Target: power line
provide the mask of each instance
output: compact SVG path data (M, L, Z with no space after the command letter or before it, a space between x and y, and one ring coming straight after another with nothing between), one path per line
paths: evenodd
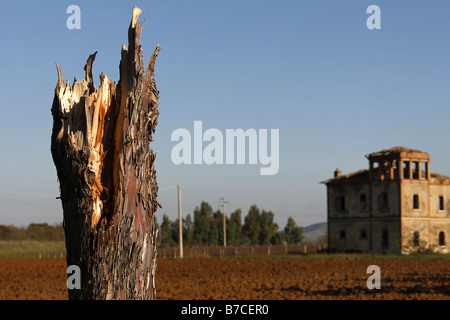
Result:
M177 188L177 185L173 185L171 186L170 186L162 188L158 188L158 191L164 191L173 189Z

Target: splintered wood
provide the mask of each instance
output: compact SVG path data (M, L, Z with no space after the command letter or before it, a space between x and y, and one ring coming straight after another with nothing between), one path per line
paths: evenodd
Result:
M69 290L69 299L155 299L156 235L154 223L154 213L158 208L156 175L154 165L156 156L149 147L158 119L158 95L154 75L155 60L159 52L159 44L150 58L145 72L140 37L142 26L137 22L142 10L134 6L128 33L129 48L122 46L120 66L120 78L116 86L103 72L100 76L100 87L96 88L93 83L92 68L97 52L90 55L84 68L86 77L82 80L74 80L73 84L64 81L61 67L57 64L58 79L52 108L53 122L51 149L60 185L64 219L68 265L78 265L82 273L82 290Z
M88 158L87 172L92 188L91 229L97 226L103 210L103 203L100 197L104 189L101 183L101 178L103 166L103 161L106 155L103 146L103 139L105 124L105 118L108 111L114 98L114 83L110 80L102 73L100 77L101 84L99 88L94 88L91 70L96 53L89 57L85 67L86 73L85 79L81 81L74 81L73 86L64 82L60 67L57 63L58 77L58 84L56 88L56 94L59 100L64 117L60 119L62 123L61 128L56 137L57 140L66 139L74 150L78 152L83 151L83 148L87 148ZM84 130L79 130L82 125Z

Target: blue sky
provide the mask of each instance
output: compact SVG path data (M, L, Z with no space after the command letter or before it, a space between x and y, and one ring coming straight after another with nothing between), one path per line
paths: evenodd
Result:
M331 177L337 166L346 174L367 167L366 154L399 145L430 152L432 172L450 175L450 151L448 146L450 105L450 22L448 18L449 1L331 1L258 0L236 1L188 0L166 1L22 1L0 3L1 76L0 127L0 224L27 225L32 222L62 222L62 216L56 172L50 154L51 117L50 110L57 78L55 62L60 63L65 80L84 76L83 68L89 54L98 51L93 70L95 85L99 84L98 75L102 72L117 82L121 45L126 42L133 4L143 10L142 19L149 10L141 40L146 62L158 43L162 47L156 65L156 81L160 94L160 117L152 149L158 151L156 167L160 190L159 199L163 206L156 216L167 214L173 220L177 214L176 184L182 185L183 214L191 213L203 199L218 210L220 196L229 200L227 213L241 207L245 215L251 204L275 212L276 222L283 228L291 215L300 226L326 220L326 188L319 182ZM173 165L169 154L176 143L170 140L171 133L179 127L192 131L194 120L202 120L204 129L280 129L280 169L276 176L259 176L260 165ZM381 30L368 30L366 8L373 3L381 7ZM73 3L81 8L81 30L68 30L66 8Z

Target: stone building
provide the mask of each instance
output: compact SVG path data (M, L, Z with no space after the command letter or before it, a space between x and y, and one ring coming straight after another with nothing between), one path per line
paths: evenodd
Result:
M438 252L449 252L450 220L450 178L439 174L430 173L430 157L428 153L401 147L395 147L366 155L369 162L369 168L345 175L338 169L334 172L334 178L321 182L326 185L327 189L328 244L330 251L352 251L386 253L408 253L422 249L431 249Z

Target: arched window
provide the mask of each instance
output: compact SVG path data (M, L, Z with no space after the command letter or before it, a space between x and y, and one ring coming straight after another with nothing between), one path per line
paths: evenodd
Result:
M439 210L442 211L445 209L444 206L444 196L439 196Z
M445 233L444 231L440 231L439 234L439 246L445 246Z
M419 209L419 196L418 194L414 194L413 197L413 209L417 209L415 210Z
M420 245L420 235L419 231L415 231L413 235L413 246L415 247L419 247Z
M383 230L382 233L382 241L381 245L383 249L385 249L389 248L389 234L387 230Z

